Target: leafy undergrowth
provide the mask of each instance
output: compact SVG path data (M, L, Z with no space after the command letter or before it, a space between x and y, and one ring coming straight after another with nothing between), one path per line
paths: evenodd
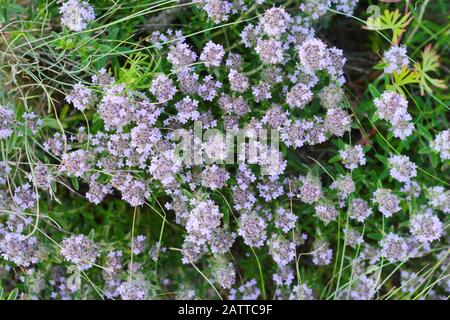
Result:
M2 0L0 16L0 257L0 299L447 299L450 291L448 238L450 134L448 127L448 27L446 1L386 1L326 0L282 1L247 0L163 1L144 0L122 1L100 0L82 1Z

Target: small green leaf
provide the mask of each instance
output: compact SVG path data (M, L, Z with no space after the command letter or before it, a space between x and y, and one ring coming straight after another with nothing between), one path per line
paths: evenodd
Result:
M379 118L378 114L376 112L372 115L371 120L374 124Z
M431 162L432 166L435 168L437 167L439 163L439 159L436 153L430 153L429 155Z
M335 155L335 156L330 159L329 159L328 163L335 163L339 161L340 160L340 156L339 155Z
M50 118L44 118L43 121L43 127L47 127L49 128L56 129L67 128L67 125L63 123L58 122L56 119Z
M75 177L71 177L71 181L72 185L77 192L79 189L79 183L77 178Z
M18 289L16 288L12 290L9 295L7 299L8 300L16 300L16 299L18 295Z
M368 232L367 237L374 240L381 240L383 237L384 236L380 233L369 233Z
M432 135L428 132L428 131L422 124L418 123L416 125L418 130L423 137L429 141L432 141L433 139Z
M422 53L422 63L417 62L414 66L415 69L419 75L419 80L420 92L423 97L426 93L433 94L433 86L441 89L446 89L447 87L446 83L443 80L431 77L429 73L437 72L439 68L440 64L440 58L436 51L432 48L431 44L426 47Z
M91 229L89 233L88 237L90 240L94 240L95 234L95 230L93 229Z
M63 120L66 116L69 110L69 105L65 104L62 110L61 109L60 117L59 115L60 120Z
M428 154L432 152L432 149L431 148L427 146L428 147L425 147L421 149L420 149L418 153L421 154Z
M369 90L371 94L374 98L377 98L381 95L380 94L374 85L370 84L369 85Z
M378 160L384 164L387 164L387 160L386 157L383 156L379 154L375 154L375 156Z

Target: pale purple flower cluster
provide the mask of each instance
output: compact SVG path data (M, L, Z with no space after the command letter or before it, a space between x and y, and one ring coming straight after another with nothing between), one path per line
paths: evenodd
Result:
M239 93L243 93L248 90L249 86L249 81L247 77L243 74L234 69L231 69L228 75L228 79L230 84L230 88L231 90Z
M272 98L271 89L271 85L265 82L259 82L261 83L252 86L252 92L254 99L254 101L258 103L262 101L268 100Z
M269 253L272 257L275 262L280 266L286 266L289 262L293 261L296 255L295 250L295 243L291 241L284 239L281 237L273 235L271 239L268 242L269 249Z
M176 286L171 275L152 280L169 250L161 244L170 232L182 232L183 244L170 244L170 251L180 255L183 269L195 267L224 294L229 290L229 299L258 299L261 293L256 280L245 282L245 273L235 258L250 257L253 250L270 255L274 263L266 267L275 284L273 298L309 300L314 298L312 289L304 282L303 274L309 282L308 264L325 272L333 266L333 252L344 243L346 258L358 254L351 262L344 259L350 278L334 295L339 299L372 299L378 289L375 280L380 259L393 263L430 254L434 260L432 243L448 241L444 233L446 220L441 213L450 213L450 192L441 186L428 187L417 176L418 166L406 155L392 155L387 160L391 180L387 170L370 175L360 168L378 148L378 139L372 139L372 133L361 130L361 138L349 133L354 120L343 88L345 59L341 50L318 38L312 26L333 5L344 14L352 14L358 0L308 0L301 3L302 14L294 16L293 6L262 8L259 23L242 27L241 38L244 47L254 49L253 55L229 51L233 46L183 36L181 30L152 31L150 41L162 59L157 73L148 75L147 92L136 91L142 86L120 73L117 80L103 68L92 77L92 86L84 82L75 84L65 99L78 113L91 109L85 114L89 127L72 127L79 113L57 133L43 130L55 124L43 120L33 113L18 113L23 130L48 139L43 145L47 158L32 163L26 176L30 183L22 184L22 161L19 170L12 170L15 158L0 162L0 185L11 186L14 192L0 191L0 203L6 218L0 222L0 253L4 259L26 268L41 261L42 250L37 238L22 236L41 220L36 215L45 197L59 201L55 190L72 182L73 190L84 194L92 207L107 199L109 211L120 197L138 218L133 223L133 230L142 230L143 210L157 213L163 220L160 238L152 232L126 238L126 248L116 247L116 243L97 243L83 235L70 235L60 243L62 257L69 263L70 279L60 270L52 286L57 287L51 296L70 298L83 289L80 272L104 261L100 277L105 281L99 292L109 298L139 300L151 297L155 288L179 292L178 298L196 298L196 292L183 285ZM377 108L375 117L389 122L394 136L405 140L414 129L405 96L393 91L386 91L373 102ZM225 130L235 134L245 128L245 138L254 138L267 129L279 130L281 148L258 142L250 146L237 140L238 151L232 155L246 164L224 164L230 155L219 133L203 140L194 135L200 121L202 129ZM247 1L203 0L199 5L214 24L228 21L230 15L246 10ZM199 163L185 163L177 155L178 128L183 130L183 138L193 138L189 147L199 149L204 157ZM385 55L387 73L397 72L408 64L404 47L392 47ZM81 7L89 11L87 2L67 1L74 7L62 14L74 18L69 28L83 30L90 20L81 13ZM0 106L0 140L13 136L16 113ZM437 133L430 146L444 161L449 159L449 129ZM380 216L372 215L372 202L390 223L379 229ZM342 148L333 159L327 158L334 144ZM99 206L99 214L92 215L92 221L103 220L104 208ZM244 284L234 290L237 274ZM214 291L208 289L200 293L208 298ZM410 205L409 225L403 220ZM397 181L404 183L402 189L393 189ZM401 144L399 149L410 150L410 145ZM56 215L48 223L58 223ZM202 48L194 47L199 43L205 43ZM374 239L381 240L376 248ZM107 251L101 259L101 249Z
M7 108L0 105L0 139L6 139L11 136L12 132L13 134L13 129L16 122L15 117L13 111Z
M256 300L260 297L261 292L257 285L257 281L255 279L251 279L253 280L248 281L242 285L237 289L231 289L229 293L229 300Z
M218 90L222 87L222 83L220 81L216 81L211 75L208 75L203 78L203 82L198 86L198 94L206 101L212 101L218 94Z
M223 214L220 212L219 208L213 201L209 199L205 200L197 200L195 199L191 201L192 209L189 214L186 224L186 229L188 233L188 239L198 244L202 244L206 242L212 238L214 232L220 225Z
M328 243L322 241L318 241L314 246L313 248L312 257L313 257L312 261L315 265L319 266L323 266L328 265L331 263L333 256L333 250L330 248Z
M449 215L450 211L450 190L446 190L444 187L440 186L432 186L434 187L429 187L426 191L426 195L428 199L428 204L433 208L441 211Z
M315 215L326 225L331 222L336 220L338 216L339 212L338 211L333 205L327 204L321 204L315 206Z
M83 235L74 235L64 239L61 243L61 247L60 251L65 260L75 265L82 270L88 269L92 267L99 255L98 247L94 242L87 237Z
M260 23L264 32L268 35L272 37L277 37L281 35L281 34L285 32L291 20L290 15L283 8L279 7L273 7L267 10L266 10L264 14L260 20Z
M380 253L381 257L385 258L392 263L405 260L408 256L408 246L406 240L397 235L393 233L390 233L384 237L380 242L381 249Z
M78 83L73 86L73 88L65 98L66 101L74 106L77 110L82 111L86 110L90 107L92 107L96 100L95 94L92 90L81 83Z
M132 177L131 175L127 175L120 184L115 186L122 194L122 199L129 203L133 207L142 206L150 195L150 191L148 189L147 183Z
M231 4L229 1L225 0L205 0L201 3L203 8L206 12L208 16L213 22L217 24L228 20L229 15L231 12Z
M305 177L301 177L301 186L298 191L298 196L303 203L312 204L318 201L323 195L321 182L319 178L310 174Z
M103 183L98 180L99 178L99 174L95 174L90 177L89 186L89 190L86 194L86 198L91 202L95 204L99 204L107 195L112 193L112 186L108 183Z
M350 298L353 300L371 300L375 294L376 292L376 281L373 277L369 277L364 274L361 274L357 275L355 283L352 287L350 291Z
M232 263L229 263L223 262L218 264L213 268L213 270L214 280L224 289L229 289L235 284L236 280L236 271Z
M140 278L135 279L131 279L122 283L117 290L122 300L145 300L147 296L149 288L149 284L144 280Z
M350 194L354 192L356 190L355 183L352 178L351 175L347 174L345 175L341 175L335 180L333 182L330 186L330 188L336 190L341 202L340 203L340 207L344 206L344 202Z
M138 255L143 252L145 251L146 245L146 236L142 235L138 235L132 240L133 242L133 254Z
M238 233L244 240L245 244L252 247L259 247L263 246L267 238L266 230L267 228L267 223L264 218L253 212L248 213L244 213L240 216L239 223Z
M450 129L448 129L438 133L435 138L430 144L430 146L435 152L439 153L440 156L442 160L450 160Z
M220 66L222 61L225 54L225 52L223 46L219 44L216 44L211 41L207 42L204 47L200 56L200 61L204 62L205 66L210 67L218 67Z
M64 153L62 156L61 171L67 172L67 174L72 175L76 177L80 177L90 170L89 157L84 150L75 150L77 151L72 151L68 153Z
M353 248L357 248L359 246L364 243L364 241L362 235L357 231L353 229L346 229L344 230L346 245L347 245Z
M258 39L257 44L255 48L256 53L258 54L262 62L266 64L278 64L283 62L283 51L282 42L276 39L270 38L272 39Z
M62 15L61 20L61 24L65 26L71 30L77 32L82 31L87 28L87 24L95 19L94 9L87 1L79 0L68 0L62 4L59 10Z
M390 189L379 188L374 192L373 197L373 202L378 204L378 209L386 218L391 217L395 213L399 212L401 210L399 197L393 193Z
M329 133L338 137L342 137L346 132L351 130L352 118L345 110L337 108L333 108L327 110L326 116L324 122L324 127Z
M350 15L352 15L359 1L360 0L331 0L334 5L336 6L336 10L344 13Z
M328 9L331 5L331 1L329 0L305 0L300 6L300 10L301 10L309 15L314 19L318 19L326 13Z
M304 41L298 48L298 56L304 72L308 74L314 74L318 71L325 70L329 73L331 77L340 83L344 83L346 81L343 77L343 67L346 61L341 50L334 47L329 49L326 44L321 40L317 38L313 38Z
M243 29L241 33L241 40L245 47L248 48L255 46L259 35L261 31L261 29L259 25L247 24Z
M220 189L225 186L225 185L227 181L230 177L229 173L225 169L221 168L214 164L205 168L205 169L202 173L202 185L206 187L213 189L211 190Z
M359 222L363 222L372 214L372 210L369 206L368 202L360 198L356 198L351 201L349 207L349 217Z
M443 225L437 216L432 214L430 209L423 213L417 214L412 217L410 223L410 230L411 234L415 237L421 242L425 244L439 239L443 234Z
M171 100L174 96L177 91L176 87L174 86L172 81L170 78L163 74L156 76L153 80L151 84L150 91L155 97L159 103L165 103Z
M326 109L333 109L339 107L342 102L344 99L344 91L341 87L336 85L337 84L330 84L322 89L319 94L319 98L321 103L321 106L325 108Z
M414 163L410 161L408 156L400 155L394 155L388 159L390 167L390 175L398 181L405 183L409 181L417 175L416 167L417 167Z
M41 118L33 112L27 112L22 115L22 116L24 124L27 129L31 131L32 134L37 134L39 130L43 125L43 119Z
M0 254L5 260L14 262L17 266L28 267L32 264L38 263L41 259L42 255L42 251L40 247L39 243L36 237L27 237L23 235L16 233L7 233L2 237L0 237Z
M295 225L297 221L298 217L290 211L284 208L280 207L276 209L275 218L274 222L276 227L280 229L285 233L289 232L290 230L294 229Z
M26 184L16 187L14 191L13 200L16 206L24 210L31 208L32 208L36 205L37 195L35 191L29 183L26 183Z
M303 83L299 83L295 85L288 91L288 92L286 96L286 102L291 108L295 108L304 109L305 106L312 100L313 94L309 88L304 84Z
M407 55L406 48L405 46L400 46L394 45L390 48L384 54L383 59L387 66L384 68L384 72L388 74L396 73L400 73L403 68L407 68L409 63L409 59Z
M197 54L191 49L189 45L183 42L177 42L176 44L169 47L169 51L167 55L167 60L172 64L173 68L177 70L180 69L184 70L183 68L187 67L191 65L195 62L197 58Z
M37 163L35 167L34 168L34 172L28 176L29 180L39 188L44 189L42 190L47 190L51 188L51 184L54 180L54 177L51 171L48 166L42 163Z
M103 120L107 130L113 130L115 129L120 130L131 121L134 113L134 107L131 102L131 98L125 90L125 84L120 84L118 85L114 85L110 87L105 87L103 97L98 107L98 112L100 116Z
M344 149L339 151L339 156L340 154L341 161L345 167L349 170L353 170L357 168L366 164L366 160L363 149L361 145L349 146L351 145L346 145Z
M293 280L294 280L294 274L292 268L291 269L288 265L286 266L279 266L278 264L277 268L277 272L273 274L272 278L277 286L289 286L291 285ZM279 288L276 292L277 297L278 295Z
M236 234L223 229L217 228L213 233L209 242L211 248L211 252L213 253L224 254L229 251L229 250L232 246L236 238Z
M300 284L294 286L291 293L289 297L289 300L314 300L313 293L311 288L309 288L307 284Z
M374 103L377 108L376 115L381 119L388 121L392 126L391 130L394 137L404 140L413 133L414 127L412 123L412 119L411 115L407 111L408 103L406 99L401 95L395 92L391 91L385 91L380 97L375 99Z

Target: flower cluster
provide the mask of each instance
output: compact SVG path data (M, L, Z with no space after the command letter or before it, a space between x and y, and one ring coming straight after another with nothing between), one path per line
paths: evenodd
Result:
M68 0L62 4L60 8L60 12L62 15L61 20L61 24L65 26L71 30L77 32L82 31L86 28L88 23L95 19L94 9L87 1L79 0Z
M391 130L394 137L404 140L411 135L414 129L414 125L411 123L412 117L407 111L408 105L408 101L401 95L395 92L391 91L385 91L380 97L375 99L374 103L377 108L377 112L376 113L380 119L388 121L392 126Z

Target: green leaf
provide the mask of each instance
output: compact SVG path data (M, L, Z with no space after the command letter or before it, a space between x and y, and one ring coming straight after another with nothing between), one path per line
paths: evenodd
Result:
M383 237L384 236L380 233L369 233L368 232L367 237L374 240L381 240Z
M338 155L333 156L330 160L329 158L328 163L334 163L339 162L340 158L340 156Z
M433 167L436 168L439 164L439 159L436 153L430 153L429 156Z
M95 234L95 230L93 229L91 229L88 235L88 238L93 241L94 241Z
M387 158L379 154L375 154L375 156L378 160L384 164L387 164L388 163Z
M377 134L375 139L376 139L377 144L387 153L389 154L391 151L391 150L388 145L384 140L379 134Z
M419 76L420 95L421 93L422 97L425 93L433 94L433 90L432 87L438 87L436 88L446 89L447 87L444 81L440 79L433 78L427 73L433 72L437 72L440 65L439 59L441 58L439 56L430 44L426 47L422 53L422 63L417 62L414 67Z
M432 141L433 139L432 135L428 132L428 131L422 124L418 123L416 125L418 130L423 137L429 141Z
M418 153L421 154L428 154L432 152L433 151L430 147L426 146L428 147L425 147L421 149L420 149Z
M379 31L384 30L391 30L393 34L392 35L392 43L397 44L401 35L406 31L406 28L412 19L410 12L402 16L402 15L398 9L394 11L390 11L386 9L382 15L376 17L372 17L367 20L367 24L364 28L371 30L375 30Z
M65 129L66 127L67 129L67 124L62 123L57 121L56 119L50 118L44 118L43 121L43 127L46 127L54 129L61 129L61 127Z
M60 120L63 120L66 116L69 110L69 105L65 104L62 110L61 109L60 117L59 115Z
M18 295L18 289L16 288L12 290L7 298L7 300L16 300L16 299Z
M378 70L384 70L385 66L386 68L386 63L380 62L382 63L379 63L373 66L373 69Z
M374 124L379 118L379 117L377 113L375 111L371 118L371 120Z
M374 98L378 98L380 95L379 91L377 89L374 85L370 84L369 83L369 87L368 87L371 94Z
M410 84L415 84L419 83L419 76L418 72L414 70L410 70L409 71L407 67L404 67L401 71L400 73L394 71L392 76L391 79L392 83L391 84L387 84L386 87L389 90L396 91L403 95L405 95L402 89L402 87Z
M77 192L79 189L79 183L77 178L75 177L71 177L71 182L73 187Z

